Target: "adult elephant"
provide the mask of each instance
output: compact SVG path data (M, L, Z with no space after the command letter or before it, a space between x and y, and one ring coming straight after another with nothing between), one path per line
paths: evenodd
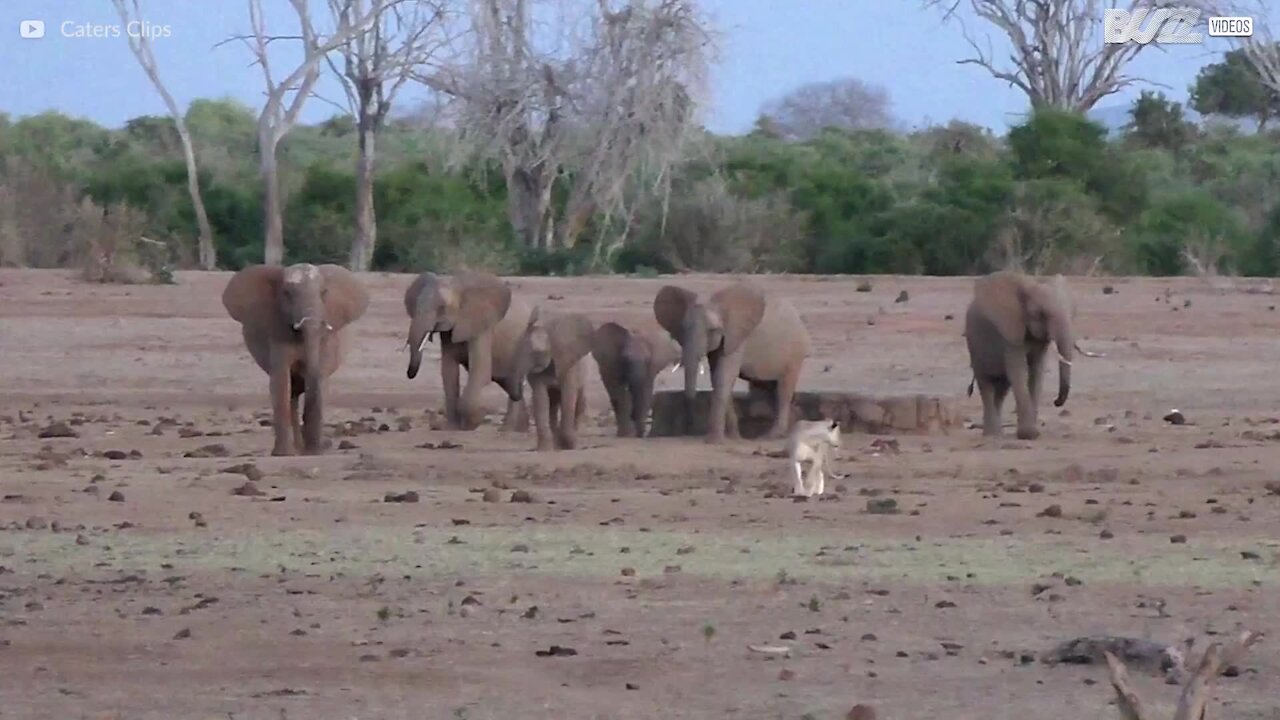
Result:
M787 299L769 295L754 283L739 282L723 288L702 301L695 292L673 285L663 286L654 299L654 311L657 321L681 347L681 364L685 375L686 423L693 419L697 377L701 361L705 357L710 370L713 391L708 421L707 441L721 442L727 433L732 439L740 436L732 399L732 387L738 377L747 380L753 392L770 392L774 394L777 411L768 437L778 439L785 437L790 429L791 402L803 365L811 350L811 340L799 313Z
M1017 438L1030 440L1039 437L1037 416L1045 358L1050 341L1056 346L1059 371L1058 393L1053 405L1060 407L1066 403L1071 387L1071 370L1076 344L1073 328L1074 307L1066 288L1065 281L1060 275L1050 282L1036 280L1021 273L1005 270L979 278L975 283L974 294L966 313L965 334L973 375L982 397L985 436L999 436L1002 432L1001 405L1011 389L1014 395L1017 417Z
M269 387L273 416L274 444L272 455L295 455L300 449L306 454L321 454L324 399L329 378L343 362L348 345L344 329L365 314L370 298L353 274L340 266L328 264L318 266L304 263L290 266L254 265L237 272L225 287L221 300L230 317L241 324L244 341L255 362L270 375ZM298 416L299 398L305 395L301 423Z
M655 379L659 373L680 360L680 346L661 330L643 331L632 331L615 322L608 322L596 329L592 339L591 352L597 363L602 381L614 412L618 437L644 437L651 410Z
M496 382L509 397L502 430L527 430L528 414L523 392L523 380L516 375L514 363L517 343L528 322L530 310L527 304L515 297L507 284L492 274L480 272L460 272L448 277L426 272L419 275L406 291L403 302L410 321L407 344L410 351L407 378L417 377L425 347L438 333L441 347L441 374L445 399L446 428L473 430L482 422L484 409L480 403L480 394L490 382ZM467 370L467 382L460 395L460 367Z

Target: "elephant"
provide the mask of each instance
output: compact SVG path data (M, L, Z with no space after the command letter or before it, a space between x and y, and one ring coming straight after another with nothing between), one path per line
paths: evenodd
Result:
M678 363L680 359L680 346L662 331L633 332L615 322L608 322L596 329L592 341L591 353L596 361L616 419L618 437L644 437L651 410L655 379L665 369Z
M256 363L268 373L273 416L274 442L272 456L296 455L300 446L307 455L321 454L324 401L330 376L340 367L348 349L347 327L366 312L370 296L352 273L340 266L329 264L315 265L303 263L286 267L271 265L254 265L236 272L225 288L221 299L230 317L240 323L245 344ZM299 397L305 395L301 426L298 419Z
M747 379L752 393L774 393L777 410L773 425L766 436L775 439L786 437L790 429L792 398L804 363L811 351L810 336L797 310L788 300L767 294L755 284L743 281L722 288L703 301L692 291L672 285L664 286L656 295L653 307L656 320L681 347L681 366L685 374L686 424L693 419L698 371L704 355L709 366L713 391L708 421L707 441L715 443L723 441L727 432L730 438L740 438L737 418L732 399L732 387L737 378Z
M514 362L517 343L526 326L530 312L528 304L513 295L510 287L495 275L479 272L461 272L449 277L426 272L419 275L405 292L404 303L410 322L407 344L410 354L407 376L410 380L417 376L425 347L438 332L441 346L441 375L445 398L446 429L474 430L484 418L479 395L490 381L495 382L508 394L507 410L501 429L505 431L526 431L529 419L522 381L516 379ZM468 372L466 385L459 398L459 366Z
M583 359L591 352L594 330L591 321L581 314L569 313L546 319L541 318L540 308L535 306L530 315L525 329L518 342L515 363L517 381L528 380L532 392L534 424L537 436L537 450L572 449L577 446L577 432L586 411L585 395L587 366Z
M1001 405L1012 388L1016 406L1018 439L1031 440L1039 436L1037 413L1040 397L1045 354L1051 340L1056 347L1059 370L1059 388L1054 404L1058 408L1066 404L1071 388L1071 370L1074 354L1078 347L1073 331L1074 307L1061 274L1051 281L1039 281L1016 271L1002 270L980 278L975 282L974 296L966 312L965 335L973 377L970 388L976 383L981 394L984 416L983 435L993 437L1002 435Z

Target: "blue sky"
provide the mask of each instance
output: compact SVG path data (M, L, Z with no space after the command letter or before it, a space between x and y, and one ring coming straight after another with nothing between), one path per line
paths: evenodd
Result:
M717 132L742 132L749 129L762 103L804 82L854 76L889 89L894 113L907 127L959 118L1001 131L1025 109L1025 97L975 66L956 64L970 53L958 25L944 25L938 12L922 10L914 0L703 0L723 35L721 60L715 73L706 124ZM63 38L61 24L118 23L109 0L3 0L0 4L0 66L8 69L0 86L0 111L19 116L54 109L114 126L140 114L165 114L164 106L129 53L125 38ZM249 66L249 51L234 42L215 49L217 42L248 29L247 4L241 0L147 0L148 21L171 28L170 36L154 40L153 48L168 88L183 106L194 98L229 95L257 107L263 87L258 68ZM1181 100L1197 69L1228 47L1223 39L1206 37L1206 45L1145 50L1133 67L1136 73L1169 86L1164 91ZM287 34L293 26L287 0L265 0L269 29ZM24 19L45 20L46 36L42 39L21 39L17 26ZM304 111L303 120L311 123L334 114L335 107L312 99ZM1104 100L1099 107L1127 105L1138 89ZM320 91L336 99L341 95L333 83L324 83ZM968 20L970 31L985 32L981 24ZM1000 53L1001 38L992 36L993 47ZM323 0L311 0L320 10ZM1280 7L1271 14L1280 19Z

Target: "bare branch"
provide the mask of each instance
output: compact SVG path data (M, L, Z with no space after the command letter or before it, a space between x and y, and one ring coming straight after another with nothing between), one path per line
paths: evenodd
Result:
M889 110L890 100L886 89L853 78L845 78L831 81L808 83L765 105L760 113L769 119L777 131L786 139L802 140L814 137L827 127L849 130L882 129L890 127L893 123Z
M1052 107L1084 112L1095 106L1100 100L1136 83L1149 81L1125 73L1125 68L1147 47L1161 48L1156 44L1104 44L1101 35L1103 11L1106 7L1183 8L1199 9L1204 16L1230 13L1235 0L1029 0L922 0L923 7L941 10L944 21L959 20L963 34L975 55L957 62L981 66L993 77L1020 89L1028 98L1033 108ZM971 14L1005 37L1012 49L1007 63L997 62L989 46L984 52L967 30L958 14L962 5L967 5Z

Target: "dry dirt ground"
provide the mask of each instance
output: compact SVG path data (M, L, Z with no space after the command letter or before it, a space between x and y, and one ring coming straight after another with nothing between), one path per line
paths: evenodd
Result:
M793 502L772 492L787 487L785 461L765 456L777 443L746 441L711 447L694 438L617 440L594 368L582 449L534 454L532 435L499 435L500 391L490 389L491 423L472 433L430 430L442 394L436 365L406 380L404 276L368 275L374 302L354 328L356 347L336 378L328 418L336 448L321 457L271 458L265 380L218 300L229 274L182 274L172 287L88 286L61 272L0 271L0 718L240 719L843 718L854 703L871 704L883 718L1117 718L1103 668L1032 661L1060 640L1098 632L1173 641L1249 628L1271 634L1215 692L1216 718L1280 718L1277 580L1280 494L1266 489L1280 460L1279 298L1183 280L1074 280L1083 345L1108 357L1078 360L1068 413L1045 405L1041 440L984 442L975 429L897 437L900 453L875 452L870 434L847 434L836 468L849 476L822 502ZM876 277L872 292L856 293L856 278L761 278L797 303L816 341L803 386L893 394L915 391L957 396L970 419L980 419L979 399L962 396L969 377L961 331L971 280ZM518 292L552 310L584 310L596 321L651 322L650 302L662 279L513 279ZM1177 690L1138 672L1141 689L1170 705ZM867 500L896 498L899 514L867 514ZM789 645L786 659L751 652L750 644ZM259 473L261 497L232 494ZM707 290L725 279L698 276L683 282ZM387 493L417 492L418 502L384 502ZM1179 427L1161 420L1175 406L1189 421Z

